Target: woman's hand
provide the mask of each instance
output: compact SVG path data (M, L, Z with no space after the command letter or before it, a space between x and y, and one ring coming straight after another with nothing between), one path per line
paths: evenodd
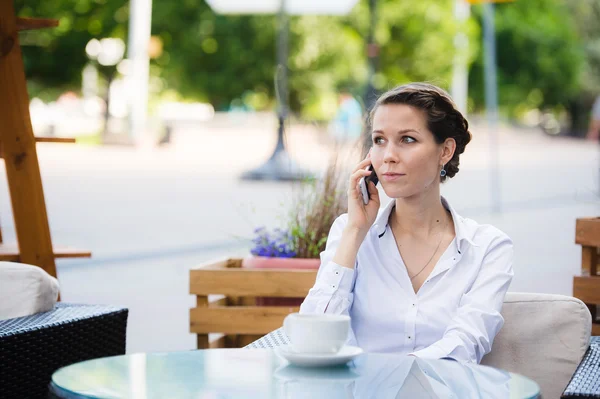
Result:
M365 235L376 219L380 205L380 200L378 190L373 182L369 182L367 187L369 193L370 199L367 205L364 204L362 194L359 186L359 182L362 177L367 177L373 173L365 169L371 164L370 155L369 153L366 158L357 165L350 178L348 196L348 222L346 229L354 230L359 233Z
M377 216L380 205L380 199L376 186L370 181L368 188L370 199L367 205L364 204L362 195L359 186L359 180L363 177L369 176L372 172L365 170L371 163L369 154L367 158L358 164L350 177L348 195L348 221L342 233L337 249L333 258L333 262L341 266L349 268L354 268L356 263L356 258L360 247Z

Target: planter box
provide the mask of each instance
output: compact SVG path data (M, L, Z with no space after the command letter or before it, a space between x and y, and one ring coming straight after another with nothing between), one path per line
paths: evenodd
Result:
M199 267L190 271L190 293L196 296L196 307L190 310L190 332L197 334L198 349L225 347L242 347L281 326L286 315L299 311L298 306L259 306L256 301L256 297L304 298L315 283L317 270L307 269L276 269L242 268L242 259L227 259ZM218 334L218 338L209 340L209 334Z
M242 268L263 269L294 270L318 270L320 263L320 259L296 258L282 258L272 257L250 256L242 260ZM299 307L302 303L304 299L304 295L303 297L293 298L271 297L256 297L256 306L292 306Z

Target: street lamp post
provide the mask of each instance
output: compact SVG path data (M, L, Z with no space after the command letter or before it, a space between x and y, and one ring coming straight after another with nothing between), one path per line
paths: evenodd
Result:
M225 14L279 14L279 21L277 51L276 91L278 100L278 120L277 143L273 153L265 163L257 168L246 172L242 175L242 179L253 180L274 180L278 181L293 180L299 180L304 178L308 175L301 170L291 158L285 147L284 137L285 133L285 122L288 112L288 61L289 15L315 14L320 15L346 15L359 0L253 0L207 0L208 4L215 12Z
M367 57L367 83L363 95L363 100L364 108L368 114L372 108L377 98L377 90L375 86L375 75L377 68L377 64L379 53L379 47L376 42L375 37L377 18L377 0L369 0L369 13L370 21L368 29L366 49ZM366 156L371 146L371 136L368 132L369 128L369 124L368 122L364 124L364 131L362 145L362 157Z
M280 180L285 181L300 180L306 177L307 173L303 171L289 155L286 149L284 140L285 130L285 122L289 111L288 100L288 64L289 18L285 11L285 6L286 0L282 0L278 18L277 57L277 67L275 77L275 89L277 101L277 115L278 119L277 142L274 151L270 157L263 165L242 174L242 179L247 180Z
M490 174L491 208L494 213L502 213L501 188L501 183L499 153L498 122L499 120L496 45L495 18L495 3L508 3L515 0L466 0L471 4L482 4L483 10L483 30L484 52L484 77L485 95L486 113L488 124L488 131L490 155Z

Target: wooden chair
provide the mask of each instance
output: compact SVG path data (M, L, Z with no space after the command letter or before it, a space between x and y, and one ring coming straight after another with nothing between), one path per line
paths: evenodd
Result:
M17 238L17 244L2 244L0 233L0 261L14 261L39 266L52 276L57 277L55 258L68 257L90 257L92 253L69 248L53 247L50 232L36 148L36 142L76 142L67 138L40 138L34 136L29 111L29 97L27 91L22 55L19 42L18 32L24 30L38 29L58 26L58 21L47 19L17 18L15 14L12 0L0 1L0 104L0 154L4 158Z
M600 275L598 275L598 258L600 247L600 218L583 218L577 219L576 226L576 243L582 246L582 276L574 276L573 285L573 296L583 301L588 307L592 315L592 335L596 336L600 335L600 322L597 311L600 303Z
M315 282L317 270L249 269L241 268L242 259L229 259L205 265L190 271L190 293L197 297L196 307L190 310L190 332L197 334L197 349L216 348L240 348L280 327L288 314L299 311L298 306L257 306L256 297L304 298ZM218 338L209 342L209 334L218 333Z

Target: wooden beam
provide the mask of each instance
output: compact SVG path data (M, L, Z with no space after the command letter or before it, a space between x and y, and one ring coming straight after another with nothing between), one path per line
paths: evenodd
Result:
M591 276L587 277L583 276L575 276L573 282L573 296L579 299L587 304L600 304L600 276Z
M585 246L589 246L600 247L600 218L578 218L576 221L576 227L575 242L580 245Z
M229 304L229 299L228 297L224 297L215 300L209 301L208 306L211 307L219 307L228 306Z
M197 334L197 349L208 349L210 348L208 332L204 334ZM208 296L197 296L196 303L197 309L202 309L208 307ZM192 332L194 331L189 331Z
M598 248L590 246L582 246L582 274L594 276L597 275L598 255Z
M226 269L205 268L190 270L190 294L202 295L221 294L229 296L245 296L250 297L263 296L301 298L306 296L316 280L317 270L294 270L244 269L232 268Z
M288 314L296 312L300 309L296 307L274 307L233 307L195 308L190 310L190 332L195 333L204 334L213 333L236 334L246 334L259 335L266 334L282 326L283 320Z
M91 258L91 252L89 251L77 249L76 248L55 246L53 249L54 258ZM21 258L20 251L16 244L0 244L0 261L5 261L26 263Z
M228 348L236 348L241 347L237 343L238 338L234 335L227 335L223 334L218 338L214 339L210 341L209 345L209 349Z
M16 21L18 31L31 30L35 30L39 29L50 28L59 26L59 21L55 19L30 18L29 18L17 18Z
M76 143L76 139L74 138L62 137L35 137L35 141L39 143Z
M0 104L0 141L3 147L6 170L21 262L39 266L53 276L57 276L53 250L34 136L29 111L29 101L22 57L17 30L17 22L12 0L0 1Z

